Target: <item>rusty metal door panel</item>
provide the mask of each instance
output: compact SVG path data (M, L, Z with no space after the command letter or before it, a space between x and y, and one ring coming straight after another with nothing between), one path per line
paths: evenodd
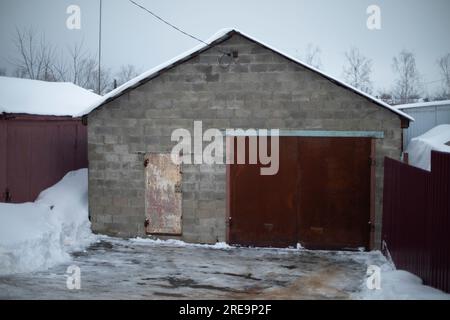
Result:
M146 166L145 173L146 190L145 197L146 227L146 232L150 234L160 234L181 235L182 231L182 204L181 181L182 176L180 166L173 163L170 154L149 154L145 156L145 162Z
M307 248L339 249L363 247L368 249L370 234L369 224L370 216L371 138L287 137L280 137L279 173L272 176L260 176L260 164L233 164L228 166L229 174L229 240L231 244L283 247L294 245L299 242Z
M298 239L305 247L315 249L339 249L363 247L368 249L369 245L370 227L369 229L370 212L371 140L367 138L299 138L299 163L300 177L298 223Z
M297 141L295 137L282 137L280 141L279 171L276 175L264 176L260 174L261 164L234 164L227 166L230 171L229 188L230 195L229 222L229 243L250 246L262 246L285 247L294 245L298 242L296 238L297 200ZM246 150L249 150L249 139L246 138ZM235 156L237 153L237 144L235 139Z

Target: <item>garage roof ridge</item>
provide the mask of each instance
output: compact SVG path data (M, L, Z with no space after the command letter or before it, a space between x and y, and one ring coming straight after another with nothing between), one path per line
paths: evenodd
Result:
M163 72L177 65L186 61L212 47L230 38L232 35L237 34L274 52L293 62L298 64L314 72L339 85L352 91L389 110L410 121L414 121L414 118L402 111L342 81L327 74L322 71L299 60L239 30L235 28L226 28L219 31L206 41L207 45L203 43L149 70L134 78L108 93L79 114L77 116L82 116L87 114L99 107L111 101L125 93L149 81L159 75Z

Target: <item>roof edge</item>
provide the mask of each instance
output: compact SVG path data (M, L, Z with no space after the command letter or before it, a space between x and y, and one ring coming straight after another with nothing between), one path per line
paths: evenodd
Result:
M357 94L388 110L409 121L414 121L413 117L398 109L340 80L329 75L318 69L303 62L298 59L291 56L237 29L233 28L221 29L209 39L205 42L208 44L201 44L184 53L169 60L145 72L106 94L96 103L75 116L83 116L91 112L109 102L119 97L129 91L142 85L169 69L194 57L199 54L224 41L231 37L232 35L237 34L245 38L262 46L267 49L280 55L287 59L308 69L322 76L328 80L334 83L352 91Z

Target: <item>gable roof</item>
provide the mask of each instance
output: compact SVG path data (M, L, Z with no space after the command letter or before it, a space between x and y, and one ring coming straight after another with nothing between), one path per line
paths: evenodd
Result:
M145 72L106 94L101 99L90 106L78 115L81 116L87 114L110 101L156 77L166 70L186 61L208 49L230 38L232 35L237 34L270 50L308 69L317 73L331 81L360 95L408 120L414 121L414 118L398 109L393 107L388 104L341 81L311 66L256 39L236 29L222 29L204 43L197 46L172 59L153 68Z
M30 114L34 115L57 116L76 116L88 107L96 103L102 97L98 95L71 83L61 82L51 82L27 79L8 77L0 77L0 113Z
M450 105L450 100L444 100L440 101L424 102L413 103L407 104L397 105L394 107L401 110L413 108L428 107L432 107L445 106Z

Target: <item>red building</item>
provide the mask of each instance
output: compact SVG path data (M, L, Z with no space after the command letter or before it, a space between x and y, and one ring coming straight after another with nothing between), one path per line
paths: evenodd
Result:
M69 171L87 167L87 128L80 117L73 117L100 97L89 91L70 83L61 83L4 77L0 77L0 202L8 202L17 203L34 201L41 191L56 183Z

